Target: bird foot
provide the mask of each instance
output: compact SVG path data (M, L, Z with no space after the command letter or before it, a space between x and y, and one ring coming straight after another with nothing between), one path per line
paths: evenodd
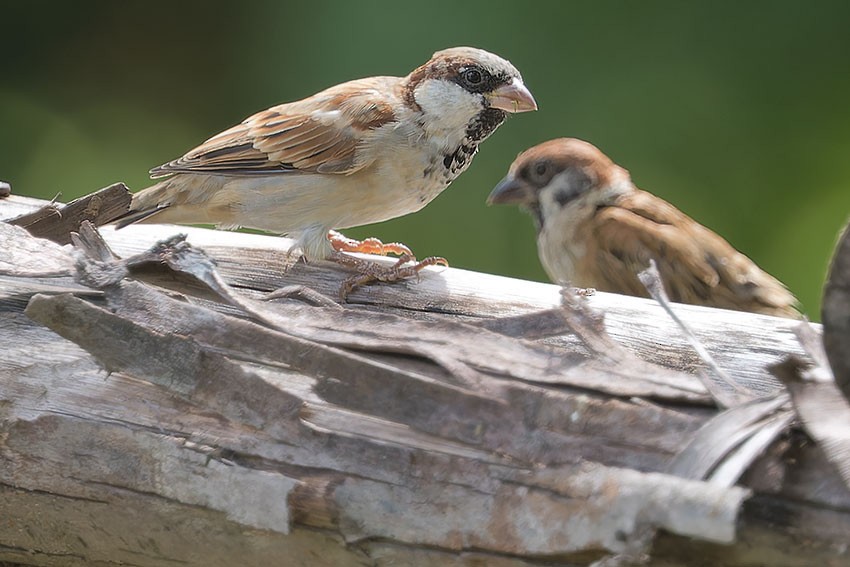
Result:
M348 295L355 289L373 281L377 281L390 283L417 276L424 267L437 265L448 266L448 261L441 257L429 257L417 262L411 254L402 254L393 266L387 266L363 259L352 257L340 252L336 252L327 259L352 268L359 273L346 279L342 284L339 292L341 301L345 302ZM404 265L411 261L412 265Z
M409 256L412 260L416 260L411 251L406 245L397 242L389 243L384 243L376 238L368 238L360 241L346 237L340 233L334 230L329 231L328 238L333 249L338 252L355 252L385 256L388 254L392 254L400 256Z
M591 287L585 288L572 287L571 290L576 296L583 297L590 297L596 294L596 289Z

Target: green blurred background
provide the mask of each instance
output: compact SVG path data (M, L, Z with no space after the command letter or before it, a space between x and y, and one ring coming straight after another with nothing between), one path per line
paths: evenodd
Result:
M477 45L512 60L539 102L540 112L514 116L487 142L469 170L423 212L379 225L347 231L349 235L405 241L421 256L439 254L458 267L546 281L537 259L531 220L514 208L485 208L484 199L519 151L552 137L576 136L593 142L631 172L637 185L662 196L719 233L790 287L811 317L819 319L821 288L833 244L850 208L850 2L494 2L429 1L425 2L2 2L0 40L0 177L11 182L15 193L51 199L59 191L65 201L122 179L134 190L146 187L148 169L178 156L215 133L272 104L298 99L341 81L376 74L403 75L426 60L433 51L455 45Z

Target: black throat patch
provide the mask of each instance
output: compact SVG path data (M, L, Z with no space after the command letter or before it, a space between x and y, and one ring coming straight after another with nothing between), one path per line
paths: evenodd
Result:
M485 108L468 124L463 141L452 153L444 155L443 162L449 182L455 178L467 168L478 149L478 145L500 126L506 118L507 114L502 110L491 108Z
M505 111L496 108L488 107L480 112L470 123L467 127L466 134L466 139L476 142L481 142L496 130L504 121L507 115Z

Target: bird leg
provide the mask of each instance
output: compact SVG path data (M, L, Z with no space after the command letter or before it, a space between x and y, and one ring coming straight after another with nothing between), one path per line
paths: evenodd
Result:
M346 237L337 231L331 230L328 234L328 238L333 249L338 252L357 252L384 256L388 254L392 254L400 256L407 256L415 260L411 250L406 245L396 242L386 244L376 238L368 238L360 241Z
M346 279L342 284L340 290L340 299L344 302L349 294L358 287L373 281L394 282L416 276L424 267L436 265L448 266L448 262L443 257L429 257L417 262L411 254L402 254L394 265L388 267L375 262L350 256L339 252L335 252L327 259L355 269L359 273ZM413 262L412 265L404 266L409 262Z

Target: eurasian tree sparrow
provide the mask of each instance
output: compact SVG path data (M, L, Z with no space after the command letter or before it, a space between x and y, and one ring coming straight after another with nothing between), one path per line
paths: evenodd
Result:
M373 77L346 82L299 101L274 106L213 137L181 157L151 170L151 177L166 179L134 195L130 211L118 222L119 227L136 222L181 223L209 223L225 229L247 227L293 236L307 260L329 258L354 267L364 274L356 283L371 279L389 280L414 273L423 266L446 261L435 257L392 273L343 255L341 251L402 254L403 260L412 257L406 246L369 239L361 243L344 238L333 230L379 222L421 210L469 166L479 146L505 119L507 114L534 110L538 107L514 65L490 52L462 46L435 53L430 60L404 77Z
M542 264L552 281L611 292L647 297L647 292L637 276L654 258L671 301L795 318L799 317L794 296L780 283L718 235L695 221L662 199L634 186L627 171L617 165L593 145L577 139L563 138L544 142L521 153L510 167L509 173L490 194L488 203L517 204L530 212L536 223L538 252Z

